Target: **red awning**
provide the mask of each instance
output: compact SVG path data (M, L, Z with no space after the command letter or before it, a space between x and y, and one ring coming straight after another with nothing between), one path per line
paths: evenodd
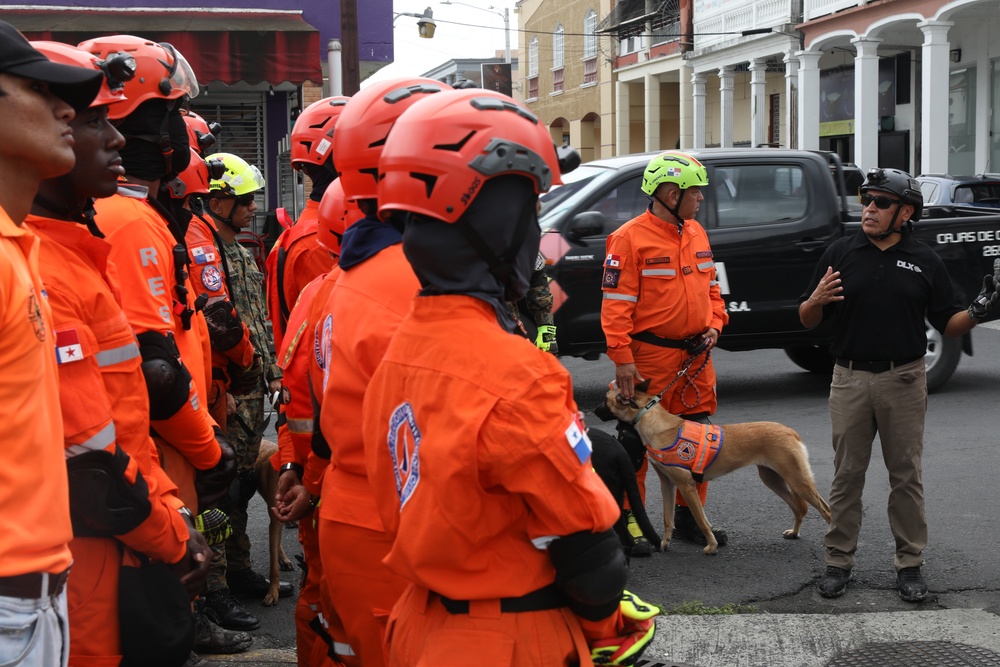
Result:
M30 39L53 40L76 44L86 39L110 34L132 34L160 42L168 42L178 49L190 63L201 85L215 81L229 84L239 82L276 84L288 82L298 85L307 80L322 85L320 34L317 29L304 21L300 12L256 11L133 10L117 9L113 11L32 9L7 10L0 7L0 18L14 25Z

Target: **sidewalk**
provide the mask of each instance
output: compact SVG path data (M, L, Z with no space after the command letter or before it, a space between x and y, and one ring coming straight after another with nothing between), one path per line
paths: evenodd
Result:
M658 619L658 632L651 647L644 653L645 667L670 667L675 664L687 667L819 667L827 665L838 655L846 654L836 661L837 665L884 667L903 665L910 667L937 667L948 665L1000 666L1000 616L981 609L949 609L929 611L829 614L748 614L721 616L665 616ZM887 648L878 644L893 644L897 660L886 661ZM974 660L968 654L979 652ZM899 642L917 642L905 646ZM970 652L965 647L979 648Z

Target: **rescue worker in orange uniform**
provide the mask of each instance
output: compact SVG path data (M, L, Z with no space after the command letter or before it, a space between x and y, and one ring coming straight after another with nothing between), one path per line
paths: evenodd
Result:
M616 383L625 398L633 396L635 384L649 378L651 394L666 391L661 404L670 412L705 424L717 408L716 377L710 352L728 318L720 292L713 255L706 232L694 218L703 199L700 188L709 184L705 167L692 156L676 151L669 151L652 158L644 172L641 189L651 200L649 209L608 236L603 278L602 326L608 343L608 356L616 365ZM640 438L630 424L618 423L619 438L636 465L640 492L645 499L645 476L649 465ZM673 537L705 544L705 539L678 491ZM631 555L647 556L653 551L629 513L629 531L635 541ZM727 543L725 531L712 529L720 546ZM707 482L698 485L701 498L705 503Z
M192 148L191 162L185 170L164 187L171 197L180 201L191 214L185 237L195 291L207 295L204 310L212 349L211 358L211 384L208 391L208 408L214 420L222 425L235 410L235 402L228 392L231 382L229 375L230 363L247 374L251 371L255 359L249 331L238 315L229 296L223 255L217 229L213 220L205 215L201 197L209 193L211 178L219 179L224 172L224 165L218 160L207 162ZM191 130L190 115L185 115L185 121Z
M169 181L187 166L190 156L186 128L177 108L183 97L197 95L198 85L190 66L173 47L132 36L122 35L89 39L78 46L102 58L121 50L135 58L136 77L124 85L126 100L108 111L127 143L120 151L126 173L115 196L96 201L95 208L119 275L123 309L139 341L150 404L152 426L161 464L178 486L181 499L195 512L216 505L226 492L235 472L234 454L224 433L207 412L209 342L204 317L196 310L195 293L187 272L187 254L182 227L156 198L161 181Z
M94 221L92 199L114 195L123 170L118 152L125 140L107 120L108 105L122 102L121 80L107 77L97 97L71 121L77 163L71 173L42 182L25 225L42 238L39 266L53 313L67 464L70 474L70 506L75 536L70 545L75 563L67 594L71 632L70 660L73 665L98 667L118 665L122 658L119 613L118 573L123 560L122 547L150 558L171 564L194 596L204 585L208 569L208 545L195 528L192 515L176 495L176 486L160 468L149 432L149 407L138 344L119 303L117 282L108 273L109 247ZM53 42L32 42L33 46L56 62L110 72L119 67L69 45ZM114 480L114 491L95 483L97 479Z
M324 476L319 511L319 538L324 577L331 591L333 608L345 626L350 646L364 667L377 667L383 664L382 639L385 619L406 585L404 580L381 563L391 544L379 518L365 468L364 443L360 430L362 401L370 378L402 317L420 286L402 253L400 231L377 220L377 165L384 141L397 118L418 99L440 93L446 85L427 78L406 78L376 82L353 96L338 119L333 148L347 201L354 201L366 216L345 229L336 284L315 317L318 355L324 359L325 386L317 419L322 436L330 450L330 465Z
M312 514L321 492L322 477L329 462L328 449L322 458L312 451L315 395L322 395L322 383L315 392L310 385L310 365L316 363L313 342L315 324L311 317L315 302L325 303L340 271L334 266L332 279L327 280L328 274L320 274L301 291L287 321L288 333L277 356L284 374L277 429L280 465L280 475L274 513L282 522L297 521L305 565L295 614L297 651L300 667L318 667L330 663L331 656L344 656L349 663L346 637L342 624L321 592L323 584L317 530ZM346 202L340 179L335 179L327 188L320 203L317 238L321 246L329 253L335 264L340 254L340 244L346 227L363 216L355 204ZM338 659L333 664L345 664Z
M5 538L0 543L0 653L27 667L67 666L70 643L65 584L73 558L68 545L73 536L69 507L68 479L63 447L64 432L60 409L53 320L38 269L39 239L22 225L41 182L71 171L75 161L70 123L77 110L85 110L100 90L101 73L53 63L35 49L12 25L0 20L0 239L0 364L0 416L4 427L0 490L0 527Z
M633 664L652 639L657 609L624 592L628 565L612 527L620 512L590 462L591 446L575 403L569 374L554 358L520 336L505 303L526 295L540 243L536 201L558 178L558 162L548 129L509 97L487 90L457 90L421 99L400 116L389 135L379 163L379 215L395 226L404 215L402 249L422 285L370 382L363 409L363 429L370 482L385 530L393 540L384 564L410 584L389 618L386 644L389 667L483 662L519 666Z
M309 176L312 186L309 198L294 225L280 234L266 259L267 299L275 346L281 348L289 314L304 286L321 274L327 273L333 266L330 256L320 245L316 236L318 225L318 210L327 187L338 175L332 148L333 133L339 116L350 97L335 96L322 99L311 104L303 110L296 120L290 136L292 168Z

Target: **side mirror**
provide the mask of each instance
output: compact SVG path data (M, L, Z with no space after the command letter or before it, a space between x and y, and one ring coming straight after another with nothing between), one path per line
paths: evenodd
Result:
M572 240L579 240L585 237L599 235L603 233L607 221L605 215L598 211L585 211L574 216L570 222L567 231L567 236Z

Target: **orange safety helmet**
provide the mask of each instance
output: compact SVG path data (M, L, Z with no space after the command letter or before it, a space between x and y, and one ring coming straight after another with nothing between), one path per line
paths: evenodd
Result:
M216 123L210 125L198 114L190 110L181 109L181 114L187 128L190 147L196 151L198 155L205 155L211 147L215 146L216 140L216 133L222 128Z
M104 76L99 92L89 106L93 107L120 103L126 100L123 89L125 82L133 78L135 74L135 60L125 53L113 53L108 55L107 59L103 59L75 46L59 42L39 40L30 42L31 46L43 54L52 61L60 64L100 70Z
M210 193L210 180L221 178L226 169L222 160L215 158L206 160L201 157L195 149L191 148L191 154L188 166L177 176L165 184L167 191L172 198L181 199L189 195L200 194L204 195Z
M115 105L109 114L112 119L119 119L127 116L146 100L155 98L168 99L177 99L185 95L194 98L199 94L199 86L193 71L184 57L169 42L157 43L143 38L130 35L113 35L86 40L77 46L105 60L115 52L124 52L134 58L136 77L126 84L124 90L129 103Z
M338 177L332 181L323 194L318 210L318 242L331 253L339 255L341 246L342 237L347 228L365 216L356 203L346 201L341 181Z
M335 96L322 99L311 104L302 111L295 122L290 136L291 148L291 164L294 169L299 169L304 162L322 166L330 153L335 124L350 98L345 96Z
M548 129L532 114L506 95L484 89L465 89L426 97L414 105L398 119L385 144L378 167L381 178L378 184L379 217L385 220L390 211L403 210L453 223L463 215L486 180L502 175L515 174L530 178L537 194L545 193L553 184L561 184L557 153Z
M351 201L377 198L378 170L379 157L386 139L397 118L416 101L432 94L440 93L450 86L429 78L416 77L412 78L400 78L374 83L352 96L338 119L333 141L337 167L347 199Z

